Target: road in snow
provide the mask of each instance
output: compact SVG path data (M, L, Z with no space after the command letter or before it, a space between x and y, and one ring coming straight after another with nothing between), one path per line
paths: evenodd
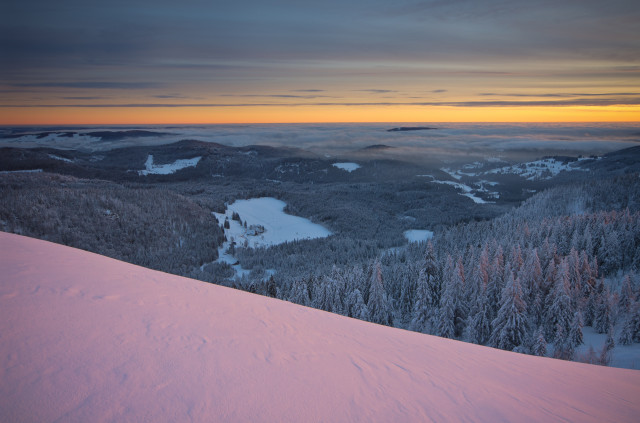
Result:
M528 356L376 325L272 299L147 269L72 248L0 232L0 421L75 422L127 421L144 422L195 421L299 422L326 421L398 422L459 421L493 422L516 421L637 422L640 415L640 372Z

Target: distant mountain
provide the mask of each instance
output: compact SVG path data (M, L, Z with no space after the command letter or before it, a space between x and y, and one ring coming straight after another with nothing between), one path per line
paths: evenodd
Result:
M418 126L416 127L398 127L392 128L387 130L387 132L400 132L410 131L431 130L435 130L439 128L432 127Z
M55 131L13 132L2 135L1 138L10 139L18 139L24 137L34 137L39 140L47 138L70 138L78 136L87 137L98 138L103 141L116 141L128 138L133 138L152 137L168 135L172 135L172 133L155 131L141 130L104 131L82 132L65 130L67 131L63 131L53 130Z
M598 170L608 172L620 174L625 173L640 172L640 146L636 146L608 153L602 156L600 160L585 163L585 165L594 170Z

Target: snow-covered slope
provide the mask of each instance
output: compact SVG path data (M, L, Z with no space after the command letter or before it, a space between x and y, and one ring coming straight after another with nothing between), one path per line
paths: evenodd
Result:
M527 421L634 422L640 419L640 372L531 357L375 325L287 303L142 268L78 250L0 232L0 421L76 422L123 421L148 422L177 421L367 421Z

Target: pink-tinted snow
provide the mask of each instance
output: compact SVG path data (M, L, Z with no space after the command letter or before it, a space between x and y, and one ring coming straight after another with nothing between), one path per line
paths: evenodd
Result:
M609 368L526 356L366 323L300 306L150 270L78 250L0 232L0 421L75 422L123 421L141 422L186 421L292 422L325 421L401 422L410 421L515 421L640 422L640 371Z

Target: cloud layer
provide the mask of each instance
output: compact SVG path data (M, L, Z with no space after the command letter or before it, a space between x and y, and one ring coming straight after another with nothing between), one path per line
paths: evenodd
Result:
M3 69L0 75L0 92L12 94L2 101L4 107L155 107L170 99L184 99L186 104L175 101L163 107L192 107L198 104L188 99L202 99L202 107L272 106L354 106L521 107L638 105L637 85L640 78L640 9L635 1L619 0L516 1L494 0L480 2L469 0L396 1L368 0L314 2L306 0L292 0L227 2L196 0L177 2L167 0L113 1L101 5L78 0L49 1L25 0L4 5L0 47ZM325 96L333 101L316 101ZM222 101L234 97L238 102ZM86 101L72 104L73 99Z

